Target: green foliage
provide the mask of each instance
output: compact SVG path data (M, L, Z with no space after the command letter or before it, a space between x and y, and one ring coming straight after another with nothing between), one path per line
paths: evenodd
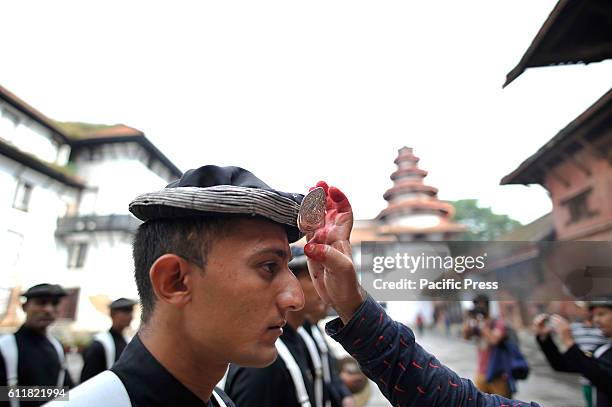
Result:
M456 222L464 224L468 226L468 231L457 236L454 240L477 241L491 241L495 240L502 235L508 233L522 224L508 216L493 213L491 208L484 208L477 206L477 199L466 199L450 202L455 206L456 213L453 219Z
M110 127L113 125L95 124L79 122L63 122L55 121L56 126L65 133L72 139L76 140L86 138L97 131Z

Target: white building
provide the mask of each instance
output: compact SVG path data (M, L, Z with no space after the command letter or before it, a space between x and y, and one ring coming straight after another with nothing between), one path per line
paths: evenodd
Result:
M0 276L0 327L16 327L23 318L18 305L19 293L28 287L41 282L58 283L70 290L70 296L63 302L61 312L62 324L74 330L103 330L109 322L105 307L107 301L120 296L136 298L137 294L133 276L133 262L131 256L131 239L140 222L128 212L128 203L139 193L162 188L170 181L180 177L181 171L139 131L123 125L109 126L96 126L74 123L62 124L54 122L0 86L0 234L3 244L3 252L8 259Z

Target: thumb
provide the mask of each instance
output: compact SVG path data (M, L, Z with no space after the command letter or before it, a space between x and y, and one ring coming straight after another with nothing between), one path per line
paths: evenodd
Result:
M305 245L304 250L306 256L312 260L322 264L328 272L329 272L333 275L337 275L340 273L355 273L352 259L343 253L329 245L313 243L309 243Z

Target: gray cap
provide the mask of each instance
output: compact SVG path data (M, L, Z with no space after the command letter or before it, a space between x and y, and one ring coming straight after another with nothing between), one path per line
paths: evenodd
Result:
M207 165L186 172L180 179L171 183L163 190L144 194L135 198L129 205L129 211L142 221L183 217L204 216L218 214L260 216L285 226L290 244L298 240L302 235L297 226L297 218L303 194L281 192L270 187L250 172L240 167L221 167L213 165Z

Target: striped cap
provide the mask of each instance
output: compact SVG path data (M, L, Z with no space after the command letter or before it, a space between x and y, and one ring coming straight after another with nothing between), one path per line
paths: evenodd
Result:
M297 217L303 195L283 192L272 189L250 172L239 167L221 167L213 165L209 165L187 171L180 179L170 184L163 190L144 194L135 198L129 205L129 211L142 221L183 217L203 216L219 214L260 216L285 226L290 244L302 236L297 226Z

